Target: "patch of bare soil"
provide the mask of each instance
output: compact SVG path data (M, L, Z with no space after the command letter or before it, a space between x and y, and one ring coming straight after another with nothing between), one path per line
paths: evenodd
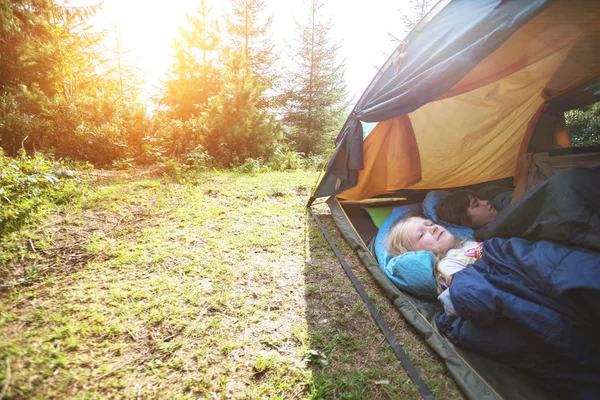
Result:
M140 167L123 170L112 170L94 169L85 173L80 174L80 178L84 183L88 184L101 183L113 181L123 181L125 182L137 180L144 178L156 178L162 176L162 169L158 166L152 165L154 166Z
M23 239L20 245L21 257L0 269L0 292L19 287L34 285L50 274L69 274L78 270L92 261L102 261L108 257L103 251L97 252L87 246L92 238L109 238L136 230L151 215L141 206L137 207L130 205L125 209L117 211L103 210L85 210L72 214L62 212L49 215L48 219L33 230L32 238ZM132 180L156 175L156 167L147 169L126 171L106 170L96 170L81 175L82 184L92 185L115 181Z

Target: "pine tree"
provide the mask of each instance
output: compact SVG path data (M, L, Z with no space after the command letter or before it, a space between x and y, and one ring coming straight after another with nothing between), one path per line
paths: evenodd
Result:
M76 7L61 5L52 0L29 1L25 0L0 0L0 101L3 110L0 114L0 146L10 155L14 155L23 146L28 150L49 147L49 141L54 135L51 127L55 122L58 127L56 111L60 104L70 104L75 95L98 87L95 71L97 59L92 49L102 38L102 34L90 34L87 20L98 10L98 6Z
M123 79L123 86L104 55L102 40L106 38L105 32L94 33L88 19L99 9L100 5L85 7L74 7L66 3L49 0L0 0L0 146L10 155L15 155L22 146L27 150L52 150L57 157L67 157L83 159L98 164L109 164L114 160L133 153L132 144L140 147L146 121L143 107L135 101L135 96L128 96L126 84L133 79ZM122 76L127 69L122 62L120 69Z
M48 97L60 92L66 97L70 96L77 87L83 74L91 74L94 53L88 50L102 39L102 35L89 33L87 19L97 12L99 6L69 7L58 4L52 0L29 1L25 0L0 0L0 74L0 89L2 93L11 92L20 87L25 87L31 90L39 89Z
M222 88L219 94L211 98L207 107L200 118L200 125L204 128L203 139L204 148L211 157L222 166L227 167L243 164L248 158L268 158L276 147L281 135L280 125L276 120L275 115L265 108L264 93L266 87L248 71L245 55L239 51L224 51Z
M338 62L337 57L341 44L332 42L330 37L331 21L323 16L326 0L308 0L308 17L304 24L296 21L297 45L291 58L295 64L286 77L288 84L282 97L286 105L283 120L291 129L289 136L290 144L293 149L307 155L314 153L322 153L325 149L326 138L337 133L347 106L347 89L344 78L345 70L345 61Z
M272 17L262 18L266 8L266 0L230 0L231 11L225 16L226 28L229 35L228 39L234 49L241 51L247 59L247 67L259 82L269 87L273 85L275 78L274 66L277 56L275 53L275 46L269 36L269 31L272 21Z
M126 47L120 35L116 26L113 26L103 45L100 49L100 54L104 54L108 57L102 60L99 70L99 77L106 82L111 82L111 90L115 91L118 98L123 101L135 101L142 92L144 81L143 71L134 62L131 49Z
M404 31L401 38L392 33L388 32L388 34L392 42L399 46L402 43L404 36L412 30L425 16L437 2L437 0L409 0L408 10L399 9L400 15L400 21L404 27Z
M219 76L216 64L217 51L220 45L220 29L217 21L210 18L211 9L206 7L205 1L201 0L200 7L195 15L187 15L184 26L179 27L179 39L174 40L173 45L175 61L169 70L164 92L160 102L169 108L173 117L185 120L200 115L207 103L209 98L218 93L218 86Z

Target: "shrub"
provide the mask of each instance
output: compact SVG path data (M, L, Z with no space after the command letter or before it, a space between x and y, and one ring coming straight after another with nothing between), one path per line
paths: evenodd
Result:
M212 157L207 153L202 145L198 144L197 146L184 157L184 163L187 165L199 170L203 170L208 169L211 165L212 161Z
M269 160L268 166L272 169L277 171L281 171L293 169L293 170L298 169L303 167L303 161L302 154L294 151L292 151L287 148L277 148Z
M156 117L154 133L144 138L144 152L147 158L155 157L154 161L164 161L164 157L171 158L184 158L193 151L197 150L199 145L201 145L203 136L203 130L202 123L199 118L193 118L185 121L163 117ZM199 148L204 151L202 147Z
M267 172L271 169L267 166L259 159L247 158L243 164L233 168L234 172L249 173L254 173Z
M248 72L244 56L239 53L230 53L225 57L221 91L216 95L210 98L206 107L203 111L201 117L204 136L202 143L209 154L213 157L215 164L226 168L245 165L247 159L251 159L248 165L254 165L256 159L265 159L270 156L281 140L281 127L274 113L268 109L265 94L265 88L258 79Z
M130 169L134 167L134 159L132 158L125 158L123 159L113 160L112 164L113 168L117 169L122 170Z
M32 113L33 106L29 104L36 101L35 95L22 87L22 92L17 94L5 93L0 96L0 146L9 155L16 156L20 148L25 148L29 150L45 148L47 145L45 138L45 134L48 130L50 125L48 121L39 117ZM44 103L42 99L39 99L40 103Z
M79 94L67 99L58 95L51 98L45 97L35 86L31 88L22 88L14 93L5 93L0 96L0 145L9 156L16 156L18 151L23 148L30 153L41 150L46 152L51 151L58 157L66 157L90 162L99 166L109 166L116 160L143 156L143 137L147 136L150 126L150 122L141 104L126 102L108 94L99 92L93 95Z
M149 128L149 122L140 107L134 104L128 104L122 101L106 96L99 95L94 97L81 95L67 101L55 99L50 113L51 117L51 128L47 133L47 143L55 149L57 157L66 157L88 161L97 166L110 166L116 160L138 156L142 154L142 138Z
M582 109L567 111L565 114L565 119L570 139L574 147L578 147L600 145L600 102Z
M308 170L317 170L317 171L322 169L325 162L327 161L323 155L319 154L311 154L303 160L303 167L301 168Z
M36 214L42 205L49 203L59 204L68 202L73 200L80 189L73 181L74 175L72 171L65 169L63 164L54 162L48 157L38 153L30 157L26 156L24 151L20 152L19 158L6 157L0 149L0 235L14 231Z
M158 165L160 168L163 176L167 176L173 178L177 180L182 177L185 170L181 163L176 160L172 159L166 159L158 163Z

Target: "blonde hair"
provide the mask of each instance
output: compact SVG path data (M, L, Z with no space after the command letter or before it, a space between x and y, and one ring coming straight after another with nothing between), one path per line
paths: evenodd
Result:
M406 228L409 221L414 218L424 218L420 213L408 213L398 219L391 225L386 242L386 245L388 252L392 257L414 251L407 234L408 232ZM434 275L438 292L440 293L445 289L440 285L440 281L442 278L448 287L452 279L451 275L446 274L438 268L438 264L445 255L438 252L431 251L434 255L436 259L434 269ZM462 246L463 241L457 240L457 246Z
M407 223L412 219L420 216L416 214L407 213L395 221L391 226L387 237L386 244L387 249L391 256L397 256L412 251L412 245L408 237L406 227Z
M386 242L388 253L393 256L400 255L409 252L414 251L413 246L409 239L406 227L409 221L415 218L428 219L418 212L409 212L399 218L391 225ZM435 256L438 261L446 254L439 254L439 252L431 251Z

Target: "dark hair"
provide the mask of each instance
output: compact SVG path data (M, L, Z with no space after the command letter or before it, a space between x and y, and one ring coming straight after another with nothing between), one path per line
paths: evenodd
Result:
M454 192L439 201L435 208L436 208L436 215L438 220L442 220L453 224L472 227L473 223L471 217L468 213L468 209L472 198L478 198L475 192L471 190L463 189Z

